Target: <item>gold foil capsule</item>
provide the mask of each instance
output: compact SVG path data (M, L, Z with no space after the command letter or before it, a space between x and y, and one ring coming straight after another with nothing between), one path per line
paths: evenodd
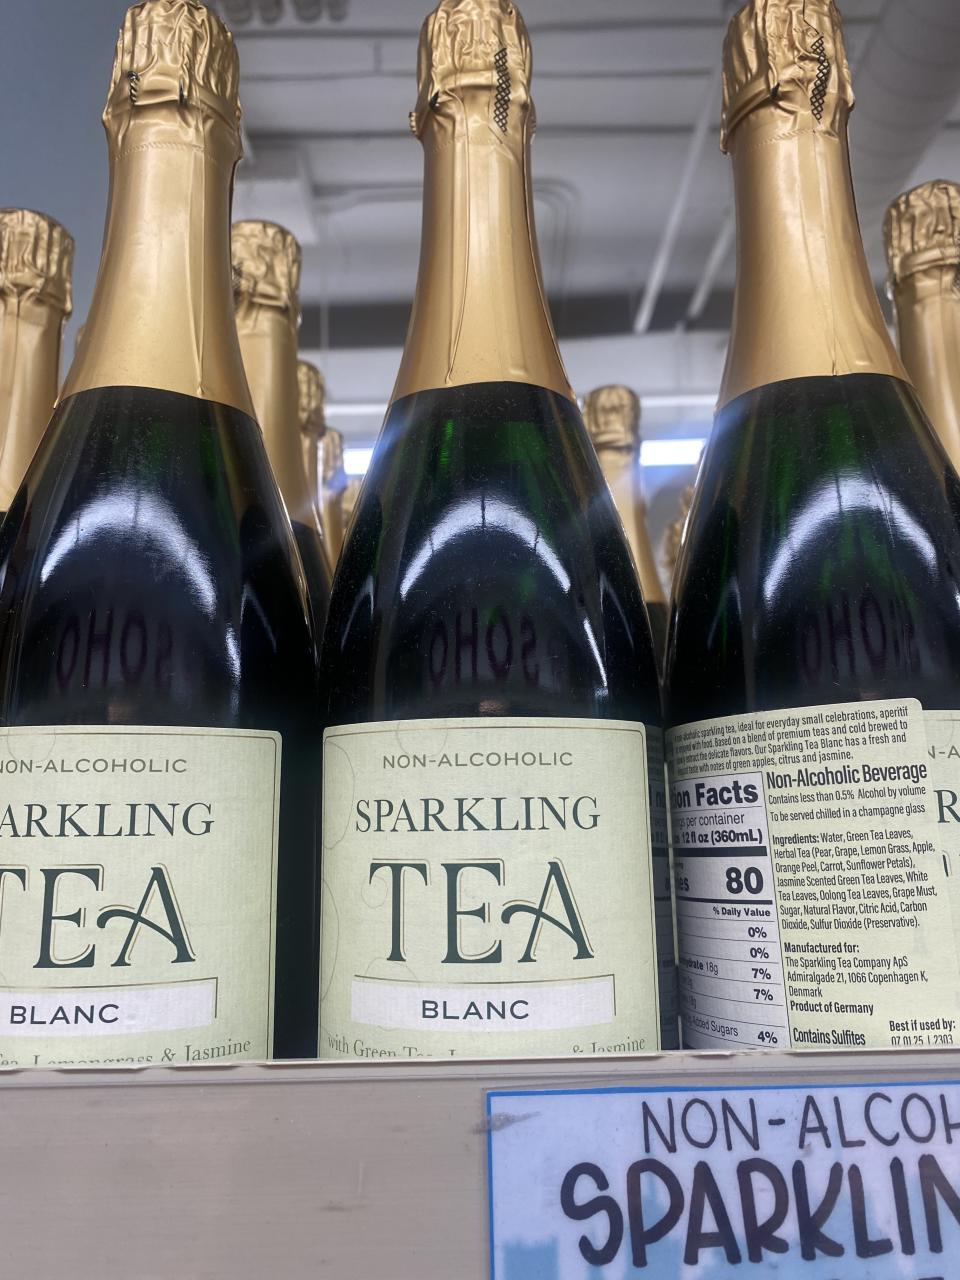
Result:
M752 0L730 20L723 50L723 111L721 125L721 148L728 151L730 135L746 114L767 105L790 116L808 117L812 125L836 134L854 104L851 74L845 50L841 17L834 0Z
M908 276L927 269L948 266L960 267L960 185L946 180L935 180L916 187L900 195L889 207L884 222L884 235L889 271L889 285L891 290Z
M294 329L300 327L299 297L302 257L300 246L292 233L275 223L256 220L236 222L232 229L232 255L234 278L234 292L238 305L268 306L283 311Z
M118 40L111 86L103 118L109 137L121 141L132 118L146 116L152 107L170 107L183 123L213 113L221 118L236 135L239 155L239 61L232 35L214 11L193 0L146 0L128 9Z
M30 210L9 208L0 210L0 293L24 300L28 298L52 307L66 317L72 313L72 274L75 250L74 240L61 224L46 215Z

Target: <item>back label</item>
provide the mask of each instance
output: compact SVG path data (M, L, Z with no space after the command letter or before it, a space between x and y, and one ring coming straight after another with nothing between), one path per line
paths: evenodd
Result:
M738 716L683 725L668 734L670 804L679 935L681 1012L685 1043L692 1048L947 1046L960 1043L960 1001L949 860L938 846L936 762L929 756L925 718L918 701L861 702Z

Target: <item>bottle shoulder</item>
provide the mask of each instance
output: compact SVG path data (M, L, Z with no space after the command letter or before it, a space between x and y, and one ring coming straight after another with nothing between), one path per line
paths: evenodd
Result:
M95 723L108 714L132 722L180 720L190 706L204 723L249 723L253 704L266 716L270 683L286 670L278 686L278 704L294 697L293 681L314 683L314 643L306 611L293 536L268 468L257 425L241 411L167 392L113 387L82 393L61 404L2 529L0 604L0 697L10 719L56 714L75 721L83 714Z
M675 584L675 610L667 670L671 723L755 710L869 698L918 696L928 707L957 705L960 674L960 485L907 383L881 374L779 382L733 401L718 416L703 464Z
M584 715L659 721L659 691L646 614L622 529L575 405L554 393L522 384L497 383L419 394L395 405L378 443L334 584L321 677L334 720L483 714Z

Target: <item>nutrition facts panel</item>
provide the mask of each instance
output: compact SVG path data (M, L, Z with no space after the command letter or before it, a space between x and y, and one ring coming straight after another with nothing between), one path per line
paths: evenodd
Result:
M686 1044L703 1049L736 1043L757 1047L786 1047L790 1045L782 955L761 774L740 773L687 780L673 789L672 808L677 909L680 939L680 995Z
M937 822L938 801L955 782L945 767L933 778L924 711L917 702L876 702L758 713L685 725L670 732L670 804L677 898L682 1014L685 1042L691 1048L777 1047L782 1048L948 1047L960 1043L960 1005L948 846ZM954 721L930 716L931 735L937 743L953 741Z

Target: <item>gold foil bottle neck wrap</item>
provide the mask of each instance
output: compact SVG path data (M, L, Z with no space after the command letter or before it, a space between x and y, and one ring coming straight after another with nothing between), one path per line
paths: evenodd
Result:
M748 114L766 105L810 128L837 134L854 103L851 75L845 49L841 17L834 0L752 0L730 20L723 51L723 110L721 128L721 148L727 152L732 132Z
M532 56L529 35L517 7L508 0L442 0L423 26L419 50L417 107L410 122L425 151L424 207L419 278L408 336L391 403L422 390L495 382L515 382L544 388L573 400L554 333L542 280L536 239L529 143L536 122L531 99Z
M884 229L888 266L888 291L894 306L900 353L924 408L954 466L960 469L960 185L939 179L901 194L887 212Z
M584 419L595 448L599 450L608 448L635 451L639 445L641 408L640 399L630 387L615 384L600 387L589 393L584 404Z
M620 517L627 540L647 603L665 603L663 588L660 581L646 523L646 511L640 485L639 460L640 401L633 389L622 385L605 385L589 393L585 400L584 420L598 457L601 469Z
M478 115L489 125L491 138L505 138L524 132L515 128L520 119L534 121L531 96L532 54L528 32L518 8L508 0L442 0L422 27L418 60L418 100L409 120L414 134L422 138L430 121Z
M884 221L884 235L889 271L889 286L892 293L897 284L909 276L931 268L951 267L957 269L957 281L960 285L960 185L946 180L937 180L922 184L900 195L889 207Z
M732 20L725 46L723 146L732 157L737 219L737 276L731 337L719 400L720 409L742 395L772 383L800 378L872 374L906 380L906 374L890 339L863 248L857 216L847 139L848 114L854 102L839 15L832 0L754 0Z
M341 490L346 486L346 475L344 467L344 447L342 433L332 428L327 428L323 437L322 466L322 477L325 487Z
M13 297L21 301L32 300L55 309L67 318L72 312L72 275L75 247L73 238L59 223L44 214L27 209L0 209L0 295Z
M683 536L687 521L692 505L695 492L695 485L690 485L685 487L681 494L679 503L680 514L667 528L664 540L664 549L663 558L669 581L674 578L682 544Z
M343 500L348 481L343 462L343 439L341 433L329 427L316 444L320 454L321 492L322 523L327 547L333 563L338 560L344 543L346 527Z
M164 107L163 118L169 121L171 116L196 131L197 122L212 115L223 120L236 136L237 156L240 150L239 60L232 35L216 14L196 0L145 0L129 9L119 35L111 87L103 118L109 138L121 143L131 122L153 118L152 108Z
M320 437L324 435L326 428L325 414L326 386L325 380L319 369L309 362L300 360L298 366L299 426L304 434Z
M71 277L75 242L59 223L42 214L22 209L1 209L0 214L0 512L9 510L55 406L58 389L61 339L65 318L71 311Z
M237 306L244 305L271 307L283 312L295 330L300 325L299 297L302 257L300 246L293 234L277 224L264 221L242 221L234 224L232 230L232 256L234 293Z

